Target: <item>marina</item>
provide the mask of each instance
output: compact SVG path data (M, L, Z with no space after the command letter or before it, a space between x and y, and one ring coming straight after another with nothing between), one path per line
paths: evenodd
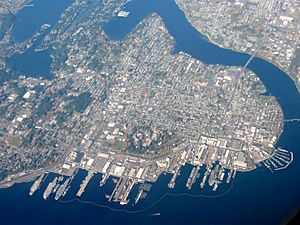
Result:
M280 148L278 148L273 152L272 157L264 161L263 160L263 165L264 165L272 172L278 170L286 169L293 161L294 160L294 156L293 152L290 152L284 149Z

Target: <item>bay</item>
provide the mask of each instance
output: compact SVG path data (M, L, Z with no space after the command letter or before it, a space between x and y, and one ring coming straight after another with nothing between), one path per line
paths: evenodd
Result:
M212 192L207 187L202 191L197 184L190 192L186 189L184 183L192 166L186 165L182 170L174 190L167 189L167 185L170 175L162 175L154 185L143 205L135 208L126 207L131 213L116 210L124 210L121 206L108 203L104 196L112 191L113 185L111 180L101 189L98 184L100 175L94 177L82 197L82 201L94 203L86 203L73 200L80 183L86 174L86 171L80 171L72 183L72 187L61 202L54 201L53 197L46 201L42 200L42 192L45 188L47 181L33 197L28 197L28 192L32 183L17 184L8 189L0 190L2 222L4 224L198 224L203 223L208 224L276 224L284 222L300 207L300 194L299 190L300 180L298 173L300 169L299 151L300 141L300 123L286 123L282 134L276 146L288 149L294 152L294 162L286 169L272 173L263 166L249 173L238 173L232 187L224 186L220 193L228 193L219 197L214 197ZM208 42L206 38L192 27L176 4L174 0L133 0L126 5L125 10L131 12L128 18L114 18L109 23L105 24L104 28L110 38L119 40L125 38L141 20L153 12L158 13L162 18L168 30L176 42L174 53L183 51L208 64L219 64L231 66L242 66L246 63L250 56L246 54L223 49ZM266 86L268 93L276 97L284 113L286 119L300 117L300 98L295 85L289 76L277 67L263 59L255 57L248 68L257 74ZM136 210L144 209L150 206L148 210L137 213L132 213ZM191 197L185 195L178 196L180 193L186 193L195 196ZM55 174L50 174L47 179L48 183ZM159 212L161 216L155 216L152 214ZM195 195L204 195L199 198ZM168 193L173 195L164 195Z
M13 27L12 34L12 38L15 42L20 43L25 41L31 37L42 25L47 24L51 25L51 27L44 31L40 37L35 41L31 47L21 54L17 53L13 55L7 59L8 64L15 70L19 72L28 76L37 77L43 77L47 79L52 79L51 69L51 65L52 61L51 57L52 47L47 48L42 51L35 51L36 49L44 38L50 31L56 23L60 17L62 13L74 0L33 0L17 14L16 18L16 22Z

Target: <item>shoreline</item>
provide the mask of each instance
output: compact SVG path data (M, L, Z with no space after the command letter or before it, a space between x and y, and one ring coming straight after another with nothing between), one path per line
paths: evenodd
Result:
M34 181L35 179L44 173L48 171L48 169L46 168L42 168L35 171L31 171L30 173L24 174L17 177L15 177L10 180L4 180L0 182L0 190L3 189L9 188L13 186L15 184L26 183Z
M229 50L240 53L245 53L250 55L253 54L247 51L242 51L237 49L233 49L228 47L226 47L218 43L211 38L209 34L205 33L205 32L198 29L194 25L189 18L183 9L177 1L178 0L175 0L176 3L179 8L184 14L187 20L191 25L193 27L201 34L208 39L208 41L217 46L221 48ZM274 62L267 58L256 53L255 56L267 61L268 62L274 65L288 75L293 81L297 89L298 93L299 95L300 93L300 83L298 83L294 77L279 64L275 62Z
M33 171L32 173L22 175L18 177L11 179L13 180L6 181L2 183L0 181L0 188L2 188L11 187L13 184L18 183L29 182L33 180L38 176L41 175L38 173L38 169L37 171ZM223 47L211 39L209 35L205 34L203 34L207 39L216 45L223 48ZM189 23L194 27L192 23L188 20ZM276 145L278 141L279 140L276 140ZM282 124L284 124L284 121L282 121ZM280 136L277 138L279 139L281 135L280 133ZM201 31L200 33L202 34ZM229 49L228 47L227 49ZM235 51L234 49L233 51ZM236 52L238 52L237 50ZM275 63L274 65L276 65ZM177 1L176 2L177 4Z

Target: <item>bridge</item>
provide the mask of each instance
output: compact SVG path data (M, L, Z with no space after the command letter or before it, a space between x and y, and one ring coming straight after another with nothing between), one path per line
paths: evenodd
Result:
M295 118L293 119L289 119L283 121L285 122L300 122L300 119Z
M263 38L259 45L258 45L248 60L243 67L244 69L248 67L248 66L256 55L257 53L261 48L264 43L264 39L266 38Z
M248 66L256 55L256 54L258 50L257 48L252 54L248 60L243 67L244 69L248 67Z

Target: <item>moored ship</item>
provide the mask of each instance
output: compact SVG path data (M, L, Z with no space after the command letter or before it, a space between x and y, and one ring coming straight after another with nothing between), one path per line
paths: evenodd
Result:
M48 198L52 191L55 186L56 186L58 179L56 176L53 181L49 183L46 189L43 194L43 198L46 200Z
M45 176L45 174L42 175L36 180L35 181L31 187L30 190L29 195L32 196L39 188Z
M66 189L68 186L69 182L71 179L72 178L68 178L58 189L55 196L55 200L57 200L64 194Z

